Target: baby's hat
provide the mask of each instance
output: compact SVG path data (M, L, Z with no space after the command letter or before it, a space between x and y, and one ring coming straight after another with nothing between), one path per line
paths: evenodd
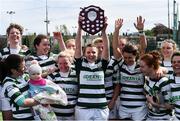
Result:
M35 63L31 65L28 69L29 75L31 75L37 73L42 74L42 68L38 65L40 64Z

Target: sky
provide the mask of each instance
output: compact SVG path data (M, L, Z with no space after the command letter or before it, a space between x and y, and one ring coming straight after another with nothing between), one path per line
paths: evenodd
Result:
M123 26L120 32L137 32L133 24L136 20L137 16L141 15L145 20L145 30L150 29L154 27L156 23L161 23L168 26L168 0L47 0L48 16L50 21L49 28L50 35L54 31L56 31L56 26L66 25L68 29L71 33L76 32L77 28L77 23L78 15L82 8L86 7L90 5L95 5L101 7L105 11L105 15L108 19L108 26L107 31L108 33L113 32L115 20L119 18L123 18L124 20ZM46 24L44 21L46 18L46 0L0 0L0 35L6 35L6 29L10 23L18 23L24 27L24 34L28 34L36 32L38 34L46 34ZM172 27L173 4L173 0L169 0L170 12L170 22ZM9 14L7 13L14 10L15 14ZM180 0L175 1L180 4Z

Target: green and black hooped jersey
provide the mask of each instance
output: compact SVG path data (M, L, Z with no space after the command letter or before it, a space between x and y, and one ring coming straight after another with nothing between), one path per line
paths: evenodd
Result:
M57 105L55 104L51 105L53 110L56 114L56 116L61 117L67 117L74 116L75 108L76 103L77 103L78 87L78 83L76 73L76 71L71 69L69 73L68 77L62 77L59 72L55 72L49 75L47 78L60 86L66 93L68 100L68 104L67 106Z
M113 57L112 56L105 72L105 88L106 96L108 103L112 98L113 94L114 86L116 83L116 74L117 76L116 71L114 71L115 66L118 66L118 61Z
M3 59L7 58L10 54L11 54L10 49L9 47L6 47L1 50L0 51L0 58ZM21 48L18 54L24 57L25 57L31 53L31 51L30 50L26 50L26 51L22 49ZM0 80L0 87L2 85Z
M77 106L80 108L87 108L85 109L91 108L102 109L107 108L107 101L105 93L105 86L104 77L104 73L107 67L108 63L108 61L104 60L97 60L94 64L94 65L89 64L87 60L84 58L76 58L75 61L75 66L78 78L79 86L79 92Z
M171 65L171 61L162 61L161 66L166 68L168 71L166 75L169 79L169 76L173 74L173 69Z
M120 63L119 61L119 65L117 75L118 73L117 77L119 81L121 87L120 94L120 102L121 106L123 106L127 108L134 109L146 105L146 100L145 96L143 92L144 92L144 87L143 89L144 83L144 77L140 70L140 69L139 65L135 64L133 69L130 69L125 63L123 59L122 59Z
M57 67L56 62L55 60L57 55L52 53L50 53L47 59L43 59L38 56L35 54L30 55L28 58L30 58L32 60L37 60L38 61L40 66L41 66L43 72L47 72L46 71L51 68L56 68Z
M3 59L8 57L6 56L9 56L11 54L10 49L9 47L7 47L3 48L0 52L0 57ZM23 51L25 50L21 49L20 50L18 54L24 57L30 54L31 53L30 50Z
M3 82L3 86L2 90L5 96L10 102L11 108L12 106L13 120L32 120L34 119L31 111L30 107L21 107L17 105L17 101L22 98L28 98L28 91L29 85L28 87L28 82L27 82L29 78L27 74L24 74L21 78L15 79L11 77L6 77Z
M145 86L144 84L145 93L151 96L153 96L154 103L155 102L156 102L160 104L168 103L170 95L170 87L169 82L167 77L162 77L159 79L151 79L148 77L146 77ZM148 108L149 109L148 113L148 117L155 120L170 120L166 118L171 114L172 111L170 110L168 110L164 108L158 108L151 105L149 105Z
M180 77L178 77L172 74L171 76L170 74L169 81L171 90L170 93L171 91L169 102L174 105L175 115L180 121Z

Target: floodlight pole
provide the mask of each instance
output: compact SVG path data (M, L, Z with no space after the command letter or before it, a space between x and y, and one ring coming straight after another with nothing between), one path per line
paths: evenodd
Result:
M48 27L48 25L50 21L48 19L48 9L47 0L46 1L46 20L44 21L46 24L46 32L47 36L49 36Z
M15 11L7 11L6 13L10 15L10 23L12 23L12 15L15 14Z

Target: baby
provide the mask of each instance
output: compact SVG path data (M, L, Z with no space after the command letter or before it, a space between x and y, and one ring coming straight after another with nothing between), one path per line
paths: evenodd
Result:
M29 83L29 89L30 97L36 98L34 97L37 96L37 95L42 93L45 92L49 94L53 94L59 91L57 90L59 89L54 89L56 88L52 86L47 83L48 80L44 79L41 75L42 75L42 70L38 63L35 61L33 61L31 66L28 69L29 74L30 78ZM41 105L33 106L32 110L34 115L35 120L57 120L55 113L52 111L50 105L46 104L48 105L43 105L39 104Z
M33 60L28 68L29 76L30 77L29 84L29 90L30 96L34 98L36 100L41 103L40 105L34 106L33 107L33 113L36 120L53 120L53 121L57 120L55 113L52 110L49 104L58 104L66 106L68 102L67 100L67 96L66 94L58 85L47 79L44 79L42 76L42 70L37 61ZM43 104L47 104L45 105L41 105Z
M55 93L59 90L57 89L56 88L52 86L47 84L47 81L49 81L43 78L42 78L41 74L42 76L42 70L38 63L33 63L29 68L28 70L30 78L29 83L29 90L31 97L32 97L41 92L45 91L51 94Z

